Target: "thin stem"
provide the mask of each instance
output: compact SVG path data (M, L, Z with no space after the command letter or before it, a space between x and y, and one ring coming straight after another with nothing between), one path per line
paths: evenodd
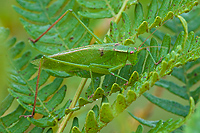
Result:
M83 79L80 84L73 99L71 104L69 108L74 108L77 102L84 87L87 81L87 79ZM58 128L57 133L59 133L63 132L65 127L66 127L67 123L72 115L73 113L74 112L70 112L67 116L66 114L65 116L62 121L62 122L59 126L59 130Z
M119 23L120 20L122 15L122 12L125 11L127 4L129 0L125 0L120 10L116 16L114 17L114 21L115 23ZM107 33L108 36L110 34L110 30L108 30ZM107 38L104 38L104 42L106 39Z
M129 0L125 0L120 10L116 16L114 21L117 23L119 23L120 20L122 15L121 15L123 11L125 11L127 4Z

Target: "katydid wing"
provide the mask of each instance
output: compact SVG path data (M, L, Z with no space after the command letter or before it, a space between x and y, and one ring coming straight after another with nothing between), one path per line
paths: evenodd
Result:
M78 48L69 50L65 52L56 54L49 56L43 56L41 60L41 64L42 68L47 69L59 71L64 71L69 74L73 76L74 75L79 76L85 78L90 78L90 69L92 72L92 76L96 77L108 74L110 74L114 71L126 65L127 59L133 65L136 63L138 50L135 49L137 48L121 45L117 43L109 43L111 44L96 45L92 45ZM35 60L34 64L38 65L39 60Z

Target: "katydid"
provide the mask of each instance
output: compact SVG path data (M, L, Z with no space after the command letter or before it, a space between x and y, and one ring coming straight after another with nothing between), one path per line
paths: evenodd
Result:
M34 104L32 114L24 117L31 117L34 115L35 111L36 101L37 97L39 80L41 68L56 71L64 71L72 76L74 76L74 75L86 78L90 78L110 74L115 76L123 80L128 81L128 80L114 73L114 71L115 71L125 66L128 60L134 66L137 62L137 53L144 48L140 48L142 45L138 48L127 46L122 45L118 43L113 43L103 44L103 41L100 40L76 15L72 10L68 10L53 24L40 36L35 40L30 39L34 43L35 43L46 33L68 13L70 12L81 24L96 40L99 44L95 45L91 45L77 48L71 49L67 51L48 56L44 56L40 59L33 61L33 64L39 65L38 74L36 88ZM158 64L161 60L159 62L154 64Z

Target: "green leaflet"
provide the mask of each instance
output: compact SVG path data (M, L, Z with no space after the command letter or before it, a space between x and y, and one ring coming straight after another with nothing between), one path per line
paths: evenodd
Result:
M26 119L23 118L19 119L19 116L22 115L25 110L20 106L18 106L14 111L5 116L0 118L1 121L0 126L0 130L1 132L5 132L6 133L7 131L12 132L16 132L18 131L22 132L26 131L28 127L29 127L31 123ZM13 124L14 123L16 124ZM19 128L20 127L22 128Z
M99 128L97 124L97 121L96 121L94 112L93 112L91 109L88 113L86 118L85 129L86 132L91 133L97 132Z
M178 96L187 100L189 99L189 94L188 96L187 90L184 86L180 86L175 83L171 81L166 81L168 80L161 79L161 80L155 83L155 85L162 87L166 89L172 93ZM174 72L175 71L171 72L174 73Z
M10 95L9 95L1 102L0 107L0 116L2 116L5 112L11 105L14 99L14 97Z
M142 133L143 129L143 126L141 125L139 125L135 133Z
M119 11L123 4L123 0L119 0L116 4L114 0L102 1L97 1L99 0L94 1L82 0L77 0L78 4L82 6L84 8L88 10L86 11L81 11L77 12L80 13L78 14L84 17L91 18L110 18L116 15Z
M164 109L167 111L171 112L177 115L183 116L184 117L188 114L189 108L188 106L184 106L180 104L177 102L169 100L159 98L152 95L146 92L143 95L151 102Z
M184 133L197 132L200 130L199 126L200 112L200 107L198 104L196 111L193 116L192 115L190 120L188 120L188 121L185 128Z

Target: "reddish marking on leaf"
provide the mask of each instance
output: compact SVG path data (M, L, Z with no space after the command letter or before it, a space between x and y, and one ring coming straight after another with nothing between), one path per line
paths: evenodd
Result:
M119 43L115 43L114 47L115 46L121 45Z
M156 63L154 64L157 65L161 62L163 57L161 57L159 61Z
M124 86L128 85L128 80L124 85L126 85Z
M88 99L92 98L94 94L92 94L92 95L88 97Z

